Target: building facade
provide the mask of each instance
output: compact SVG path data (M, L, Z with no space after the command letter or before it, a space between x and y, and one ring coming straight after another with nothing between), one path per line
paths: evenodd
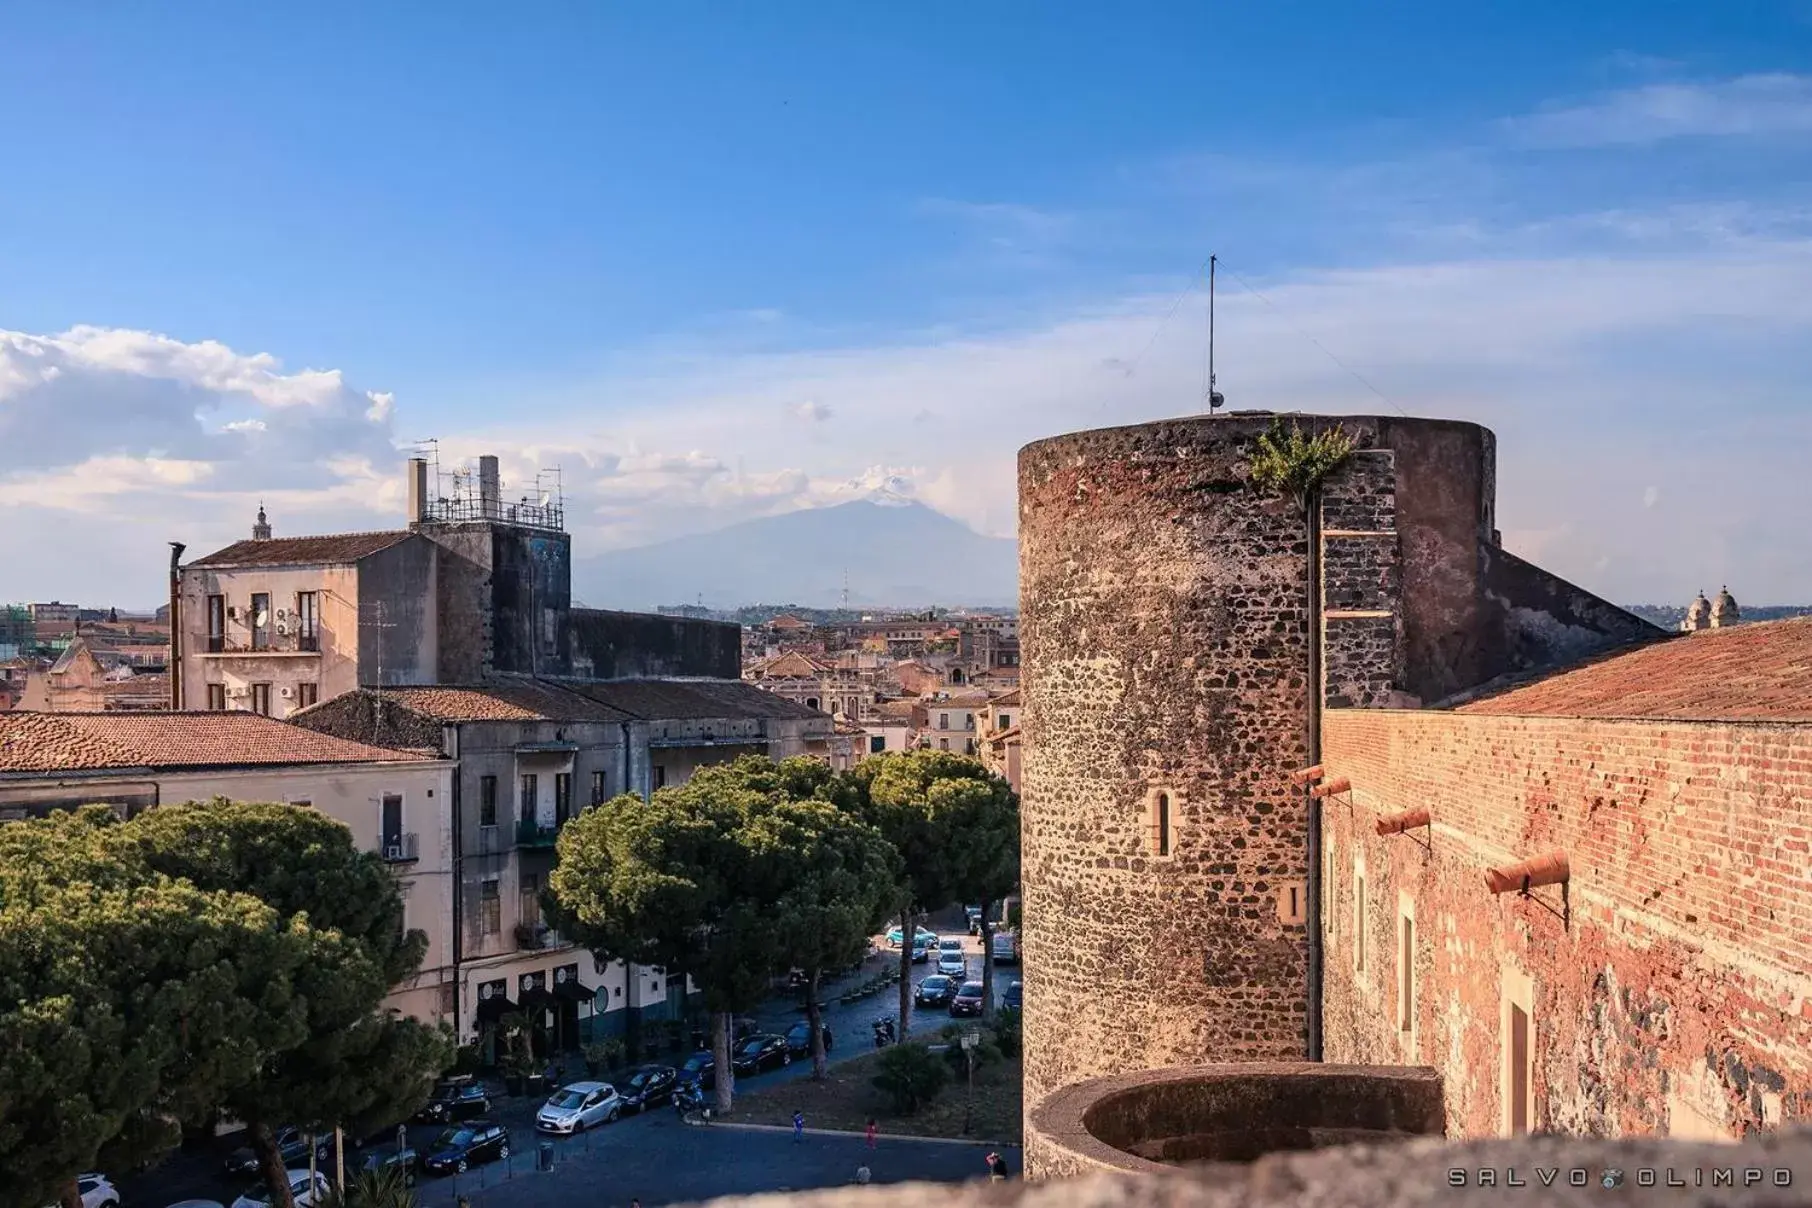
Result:
M1317 814L1290 773L1316 761L1322 709L1430 704L1503 676L1565 665L1593 653L1659 637L1660 630L1502 550L1495 527L1495 438L1474 424L1381 417L1292 417L1309 430L1343 427L1356 450L1322 485L1310 510L1253 482L1251 457L1274 417L1250 412L1059 436L1020 451L1022 826L1027 1104L1089 1076L1182 1063L1319 1058L1322 1046L1311 978L1320 944L1310 903ZM1081 984L1093 989L1083 1000L1063 988Z
M14 713L0 714L0 821L43 816L54 810L106 803L126 817L160 805L225 797L237 801L288 803L314 809L347 825L358 848L378 854L394 870L405 903L405 926L427 934L428 948L418 973L390 994L388 1005L425 1021L453 1023L455 954L452 930L453 847L449 804L453 793L453 761L338 739L251 714L115 713Z

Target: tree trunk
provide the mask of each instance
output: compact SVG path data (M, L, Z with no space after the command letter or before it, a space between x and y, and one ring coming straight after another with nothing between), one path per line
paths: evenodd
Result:
M73 1175L65 1180L58 1193L59 1208L84 1208L77 1177Z
M819 991L821 971L813 968L809 977L806 1015L810 1031L814 1081L824 1081L826 1069L826 1054L824 1049L822 1017L819 1005Z
M990 911L993 902L984 896L980 901L981 914L979 927L981 942L983 1005L983 1020L987 1021L993 1018L995 1006L993 989L994 977L994 964L992 955Z
M916 927L910 901L902 903L900 916L901 922L900 975L898 993L898 1018L897 1037L902 1042L908 1034L911 1002L911 957Z
M713 1019L713 1042L715 1089L717 1111L720 1115L729 1113L733 1106L734 1072L731 1061L732 1045L732 1015L727 1012L716 1012Z
M271 1194L270 1208L294 1208L285 1163L271 1127L258 1119L247 1120L248 1139L257 1158L261 1174Z

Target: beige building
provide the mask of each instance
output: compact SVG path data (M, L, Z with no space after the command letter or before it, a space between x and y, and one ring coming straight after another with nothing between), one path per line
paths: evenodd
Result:
M960 691L936 693L918 700L914 710L914 723L920 745L974 756L978 752L979 719L989 703L987 693Z
M452 920L453 850L451 823L453 761L350 741L305 730L247 712L207 715L137 712L47 714L17 711L0 715L0 821L33 817L86 804L108 804L126 817L162 804L226 797L236 801L285 802L319 811L349 826L359 848L379 854L395 871L405 904L405 925L428 934L428 950L417 976L394 990L389 1005L427 1022L453 1022L454 994Z

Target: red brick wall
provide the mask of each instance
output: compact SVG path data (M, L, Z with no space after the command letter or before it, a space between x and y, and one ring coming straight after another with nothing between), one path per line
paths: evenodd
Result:
M1324 918L1326 1059L1343 1062L1410 1060L1399 1026L1399 895L1409 894L1417 922L1415 1016L1417 1059L1445 1075L1451 1131L1468 1137L1501 1131L1500 1009L1508 968L1532 979L1534 1016L1534 1129L1602 1135L1721 1132L1733 1136L1812 1110L1812 727L1472 716L1451 713L1337 710L1326 715L1323 752L1328 777L1350 777L1354 792L1330 801L1324 813L1328 847ZM1571 860L1567 923L1559 886L1494 897L1484 886L1485 868L1559 849ZM1365 975L1354 973L1354 855L1362 855L1367 876L1368 958ZM1385 839L1373 831L1379 815L1417 807L1431 810L1433 827Z

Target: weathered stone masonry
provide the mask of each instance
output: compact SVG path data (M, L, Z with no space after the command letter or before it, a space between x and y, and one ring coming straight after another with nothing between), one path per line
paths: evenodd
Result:
M1452 1134L1493 1135L1504 1127L1502 1003L1513 985L1526 979L1532 992L1532 1128L1604 1136L1659 1134L1730 1137L1812 1111L1812 879L1807 875L1812 829L1812 726L1497 716L1459 713L1335 710L1324 719L1324 765L1354 786L1325 807L1327 955L1324 1016L1327 1060L1349 1062L1423 1061L1443 1072ZM1570 885L1494 897L1484 889L1483 869L1556 849L1569 855ZM1413 982L1416 1054L1397 1025L1402 983L1396 934L1405 897L1418 920ZM1411 807L1427 807L1433 826L1385 839L1374 832L1378 816ZM1355 871L1365 868L1368 968L1354 969Z

